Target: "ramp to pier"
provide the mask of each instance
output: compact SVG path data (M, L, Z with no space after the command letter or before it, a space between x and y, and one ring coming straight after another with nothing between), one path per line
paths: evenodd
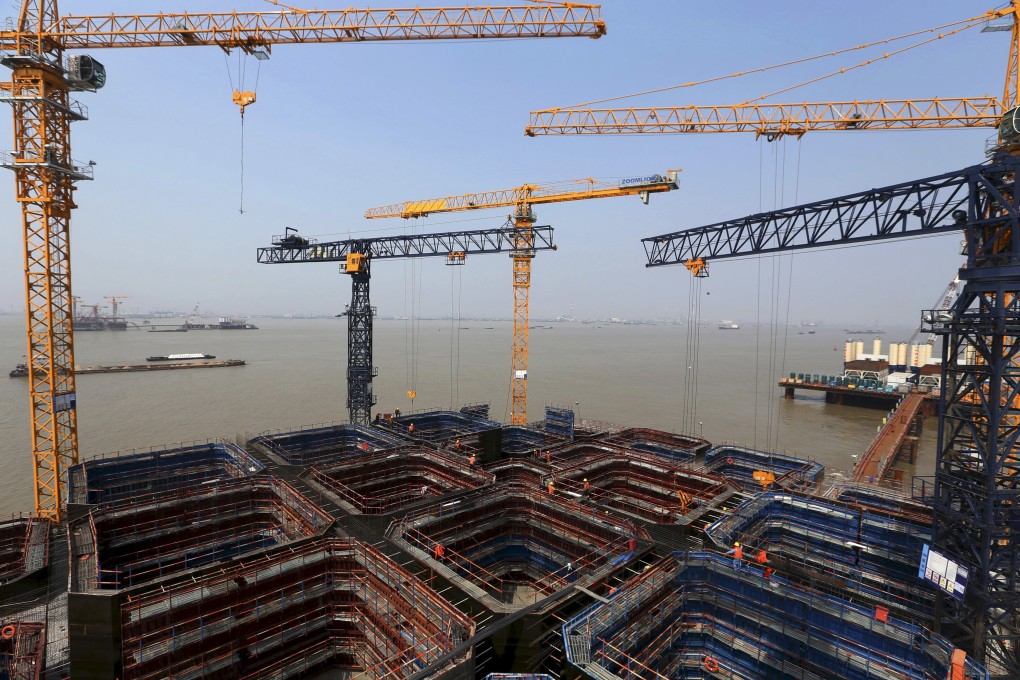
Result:
M854 468L853 477L855 482L870 481L881 481L895 461L905 439L910 433L912 424L919 415L926 395L918 392L911 392L904 397Z

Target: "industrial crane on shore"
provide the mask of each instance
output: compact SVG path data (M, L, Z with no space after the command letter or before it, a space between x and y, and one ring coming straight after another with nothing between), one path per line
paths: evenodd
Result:
M669 191L677 188L677 170L668 170L665 176L655 175L625 179L617 183L608 183L589 178L547 185L527 184L510 189L416 201L409 201L370 209L364 214L368 219L392 217L415 218L431 214L512 206L514 246L512 250L514 303L511 379L512 404L511 425L527 425L527 384L530 282L531 278L531 260L535 254L535 233L532 225L536 219L532 205L633 195L638 195L646 205L651 194Z
M352 288L351 301L346 310L348 326L347 404L351 423L367 425L371 416L371 408L376 403L371 379L379 373L373 362L373 309L370 302L369 288L371 273L371 261L379 259L445 257L449 265L464 265L467 255L505 252L518 247L516 232L511 226L494 229L359 239L318 243L300 236L290 227L283 236L273 236L272 247L258 248L257 261L266 264L317 262L339 262L341 271L351 276ZM532 250L555 250L552 228L547 226L532 227Z
M398 41L565 37L600 37L606 33L599 5L553 1L521 5L445 8L313 10L287 9L271 12L163 13L143 15L59 16L56 0L23 0L13 29L0 31L0 63L13 70L11 81L0 83L0 98L14 108L15 151L0 154L0 166L14 170L24 233L28 352L36 515L58 520L61 516L63 473L78 460L69 230L76 181L93 179L93 164L72 160L69 123L88 119L87 108L70 97L72 92L93 92L105 85L106 71L98 61L86 54L64 55L66 50L142 47L217 47L227 52L236 49L260 58L268 58L272 45ZM236 91L233 100L243 107L254 99Z

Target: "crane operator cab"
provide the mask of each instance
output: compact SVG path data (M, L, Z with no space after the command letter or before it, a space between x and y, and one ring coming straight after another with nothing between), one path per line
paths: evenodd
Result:
M999 148L1014 153L1020 150L1020 107L1014 107L1004 113L1000 120L999 129Z

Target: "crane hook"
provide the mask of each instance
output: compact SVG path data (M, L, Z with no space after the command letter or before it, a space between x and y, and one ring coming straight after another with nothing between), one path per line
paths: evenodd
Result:
M254 91L245 91L233 90L232 101L239 106L242 118L244 117L245 109L248 105L254 104L256 100L256 95Z

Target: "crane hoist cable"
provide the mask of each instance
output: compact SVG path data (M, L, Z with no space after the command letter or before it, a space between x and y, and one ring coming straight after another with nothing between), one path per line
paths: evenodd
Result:
M421 263L416 257L404 261L405 277L405 374L406 394L412 404L417 395L418 360L420 345L420 325ZM417 220L413 220L408 230L411 235L418 233Z
M224 49L224 58L232 93L232 101L240 108L240 186L239 213L244 215L245 160L244 156L245 146L245 109L256 102L256 96L262 61L269 55L264 51L252 52L257 63L255 81L251 90L244 90L247 73L248 50L237 49L237 87L235 87L228 59L228 51Z
M462 308L462 266L455 266L464 264L463 252L458 261L453 252L446 263L451 266L451 315L450 358L450 406L452 411L459 403L459 385L460 351Z
M959 27L891 53L885 53L882 58L893 56L935 40L954 35L962 31L982 24L988 21L988 13L981 15L862 44L756 68L690 82L578 103L563 108L575 108L586 107L615 101L687 88L764 72L867 49L875 46L892 43L901 40L954 27ZM865 65L871 62L866 62L832 73L827 77Z

